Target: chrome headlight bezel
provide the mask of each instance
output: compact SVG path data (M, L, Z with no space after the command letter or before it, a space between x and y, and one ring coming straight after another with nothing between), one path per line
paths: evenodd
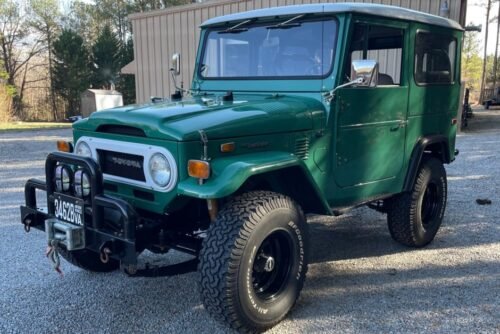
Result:
M79 140L75 146L74 153L80 156L87 157L93 157L92 150L90 146L87 142L83 140Z

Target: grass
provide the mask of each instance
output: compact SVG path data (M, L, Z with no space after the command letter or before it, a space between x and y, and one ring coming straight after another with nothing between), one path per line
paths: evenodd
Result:
M71 128L72 123L62 123L40 122L0 122L0 132L12 131L29 130L52 129L67 128Z

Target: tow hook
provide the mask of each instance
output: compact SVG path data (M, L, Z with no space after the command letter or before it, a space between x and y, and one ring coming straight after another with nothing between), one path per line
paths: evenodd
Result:
M33 220L32 218L32 214L27 214L22 221L22 224L23 222L25 232L28 233L30 232L31 226Z
M114 248L113 246L113 242L111 241L107 241L100 246L99 251L100 257L100 261L105 264L109 262L110 256L113 252L112 249Z

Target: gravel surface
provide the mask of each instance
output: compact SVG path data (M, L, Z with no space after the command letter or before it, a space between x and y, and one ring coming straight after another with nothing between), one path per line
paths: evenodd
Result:
M287 319L269 332L276 333L326 332L333 333L387 333L421 332L444 333L500 333L500 130L496 128L459 135L457 145L461 152L456 162L448 166L449 194L448 205L443 225L434 242L425 249L410 249L393 242L388 232L384 215L362 208L340 217L311 217L313 245L312 261L304 290L296 306ZM26 235L21 227L18 207L23 201L23 184L29 177L43 177L44 157L53 149L56 138L70 138L70 130L0 133L0 333L96 333L146 332L151 333L218 333L228 331L211 319L200 302L197 273L168 278L129 278L119 272L107 274L91 274L63 263L64 278L59 277L52 269L44 255L46 243L44 234L36 231ZM178 261L183 255L174 252L165 259L165 263ZM481 206L475 203L477 198L489 198L493 204ZM145 260L157 260L150 254L145 254ZM491 113L500 120L500 111Z

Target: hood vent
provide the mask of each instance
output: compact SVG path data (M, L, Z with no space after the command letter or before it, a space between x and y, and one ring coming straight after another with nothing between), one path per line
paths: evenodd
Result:
M309 138L305 137L303 138L297 139L295 145L295 155L299 158L303 160L307 160L309 156Z
M135 127L123 125L102 125L98 127L97 132L101 132L108 133L125 135L129 136L142 137L146 137L145 132L141 129Z

